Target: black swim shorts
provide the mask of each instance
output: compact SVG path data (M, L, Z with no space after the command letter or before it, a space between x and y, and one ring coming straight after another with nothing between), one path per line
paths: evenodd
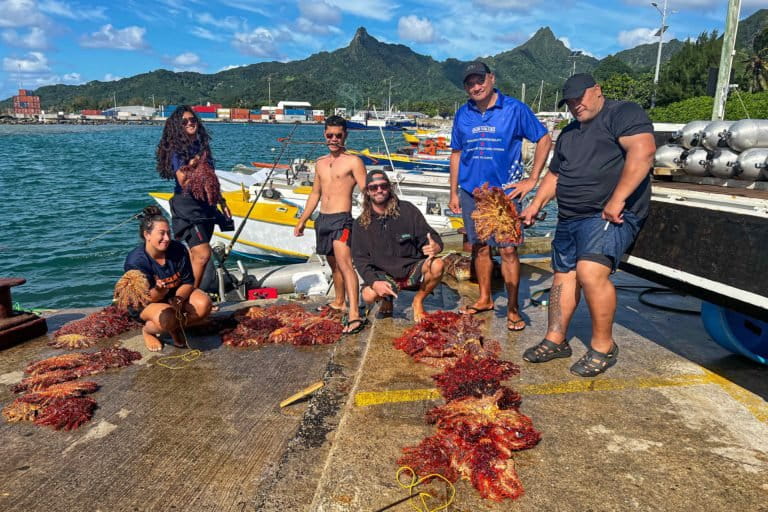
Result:
M333 255L333 243L336 239L349 245L353 218L349 212L342 212L340 213L324 214L320 213L314 223L316 234L316 250L318 254L325 255Z

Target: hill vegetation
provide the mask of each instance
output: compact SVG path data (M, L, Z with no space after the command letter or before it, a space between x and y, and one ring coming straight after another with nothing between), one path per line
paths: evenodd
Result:
M86 108L107 108L114 105L203 103L209 101L235 107L256 108L281 100L305 100L326 111L338 106L356 109L373 106L386 109L390 87L392 103L402 110L421 111L429 114L452 113L457 103L466 101L460 78L466 62L451 58L441 62L415 52L403 45L383 43L372 37L361 26L346 47L330 52L320 52L302 60L287 62L264 62L210 74L158 70L111 82L92 81L78 86L56 85L36 89L44 109L74 111ZM593 72L602 84L607 96L633 100L649 108L653 94L653 74L658 46L647 44L598 60L588 55L575 56L548 27L542 27L523 45L484 59L495 72L500 90L517 97L523 97L523 83L526 87L524 100L536 110L553 110L562 83L573 72ZM712 32L702 34L694 41L670 41L663 46L662 65L656 104L663 107L684 99L705 95L709 69L718 66L722 37ZM768 54L754 48L768 42L768 9L762 9L740 23L733 81L745 91L761 91L768 82ZM7 99L0 108L10 106Z

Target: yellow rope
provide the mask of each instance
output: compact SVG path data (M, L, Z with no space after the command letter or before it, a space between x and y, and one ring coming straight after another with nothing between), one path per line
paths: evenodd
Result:
M444 481L447 485L449 489L449 493L446 503L435 508L430 508L427 499L438 500L440 499L427 492L419 492L420 504L414 504L413 501L408 501L412 508L419 512L437 512L445 509L452 504L455 498L456 491L455 487L445 476L435 473L419 478L414 470L408 466L401 466L396 473L396 479L399 485L404 489L408 489L411 496L414 496L414 488L432 479L438 479ZM404 472L410 475L410 481L406 483L401 477Z
M169 356L158 359L156 365L173 370L182 369L186 368L193 361L199 358L203 353L199 350L189 348L188 339L184 330L184 325L186 322L186 313L182 312L179 308L176 312L176 318L179 323L179 328L184 338L186 348L191 350L180 355ZM179 359L180 363L177 365L171 362Z

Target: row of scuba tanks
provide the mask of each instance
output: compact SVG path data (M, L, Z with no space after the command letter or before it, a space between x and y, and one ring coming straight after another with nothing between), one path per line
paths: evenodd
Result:
M699 177L710 176L727 179L735 179L751 181L760 180L768 180L768 119L747 119L738 121L691 121L671 137L670 143L657 148L655 159L655 167L682 168L686 174Z

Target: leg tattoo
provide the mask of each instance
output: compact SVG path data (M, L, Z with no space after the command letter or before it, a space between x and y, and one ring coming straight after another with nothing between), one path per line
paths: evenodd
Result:
M565 330L563 325L562 306L561 302L562 286L564 285L556 285L551 288L550 292L548 312L548 330L552 332L557 332L565 335Z

